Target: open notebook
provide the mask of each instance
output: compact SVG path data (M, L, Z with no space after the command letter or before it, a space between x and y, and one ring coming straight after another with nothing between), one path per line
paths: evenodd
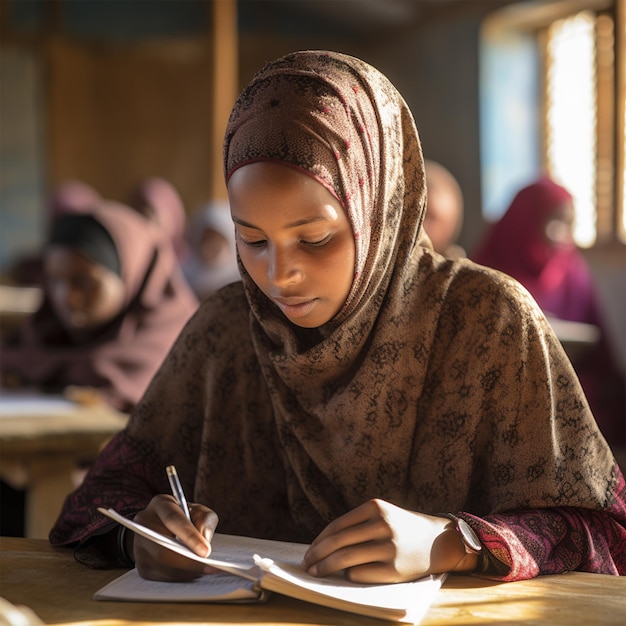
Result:
M99 600L112 600L168 602L259 602L264 600L270 591L324 606L377 618L417 624L430 606L446 575L429 576L414 582L374 585L351 583L341 576L318 578L308 575L300 564L308 545L219 534L214 535L210 557L204 558L198 556L181 544L123 517L111 509L98 508L99 511L135 532L163 546L187 557L214 567L224 573L206 575L190 583L168 583L144 580L134 568L103 587L93 597Z

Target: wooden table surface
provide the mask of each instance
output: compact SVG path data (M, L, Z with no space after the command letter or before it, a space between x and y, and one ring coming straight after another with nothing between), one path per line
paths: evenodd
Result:
M26 455L41 454L70 454L76 458L91 459L100 448L104 440L124 427L129 417L102 404L90 405L81 405L67 402L68 407L65 412L55 406L50 414L46 414L43 400L42 407L32 412L24 410L11 415L4 409L0 409L0 443L2 447L2 456L4 460L14 460L22 458ZM9 392L0 391L0 399L10 397ZM80 446L75 442L80 439Z
M280 624L296 626L315 625L373 625L385 622L325 608L276 595L265 604L255 605L187 604L106 602L92 600L93 593L109 581L121 574L122 570L91 570L74 561L70 550L52 548L46 541L33 539L0 538L0 595L15 605L30 607L44 623L59 626L154 626L199 624L255 624L265 626ZM466 576L450 576L421 623L425 626L459 625L486 626L492 624L515 626L533 625L558 626L624 626L626 615L626 578L574 572L514 583L495 583Z
M104 444L127 423L128 417L102 404L90 405L80 405L56 397L34 396L31 405L28 401L28 395L12 394L4 390L0 394L0 476L15 488L25 489L27 493L26 514L26 536L33 538L46 538L66 496L76 485L77 472L82 465L93 461Z

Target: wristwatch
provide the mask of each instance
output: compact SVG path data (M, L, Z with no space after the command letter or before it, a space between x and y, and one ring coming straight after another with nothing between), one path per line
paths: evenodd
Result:
M481 554L483 547L475 532L466 521L450 513L445 513L441 515L447 518L454 522L456 530L460 535L464 544L466 554Z

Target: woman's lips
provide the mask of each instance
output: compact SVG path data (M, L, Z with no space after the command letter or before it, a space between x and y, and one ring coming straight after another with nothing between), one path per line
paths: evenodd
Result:
M275 304L279 307L285 316L293 319L300 318L308 314L315 305L317 299L299 301L295 299L291 300L285 299L284 300L278 299L274 299Z

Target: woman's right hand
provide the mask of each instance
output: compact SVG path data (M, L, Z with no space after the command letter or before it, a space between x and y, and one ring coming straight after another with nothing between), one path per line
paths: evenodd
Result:
M176 538L195 553L203 557L209 556L211 549L210 542L218 523L218 515L209 508L200 504L190 503L189 507L192 523L188 521L182 509L171 495L163 494L154 497L146 508L135 516L135 521L159 533L172 538ZM215 570L166 548L135 533L130 533L133 538L132 552L139 574L145 579L163 581L190 581L206 573L211 573Z

